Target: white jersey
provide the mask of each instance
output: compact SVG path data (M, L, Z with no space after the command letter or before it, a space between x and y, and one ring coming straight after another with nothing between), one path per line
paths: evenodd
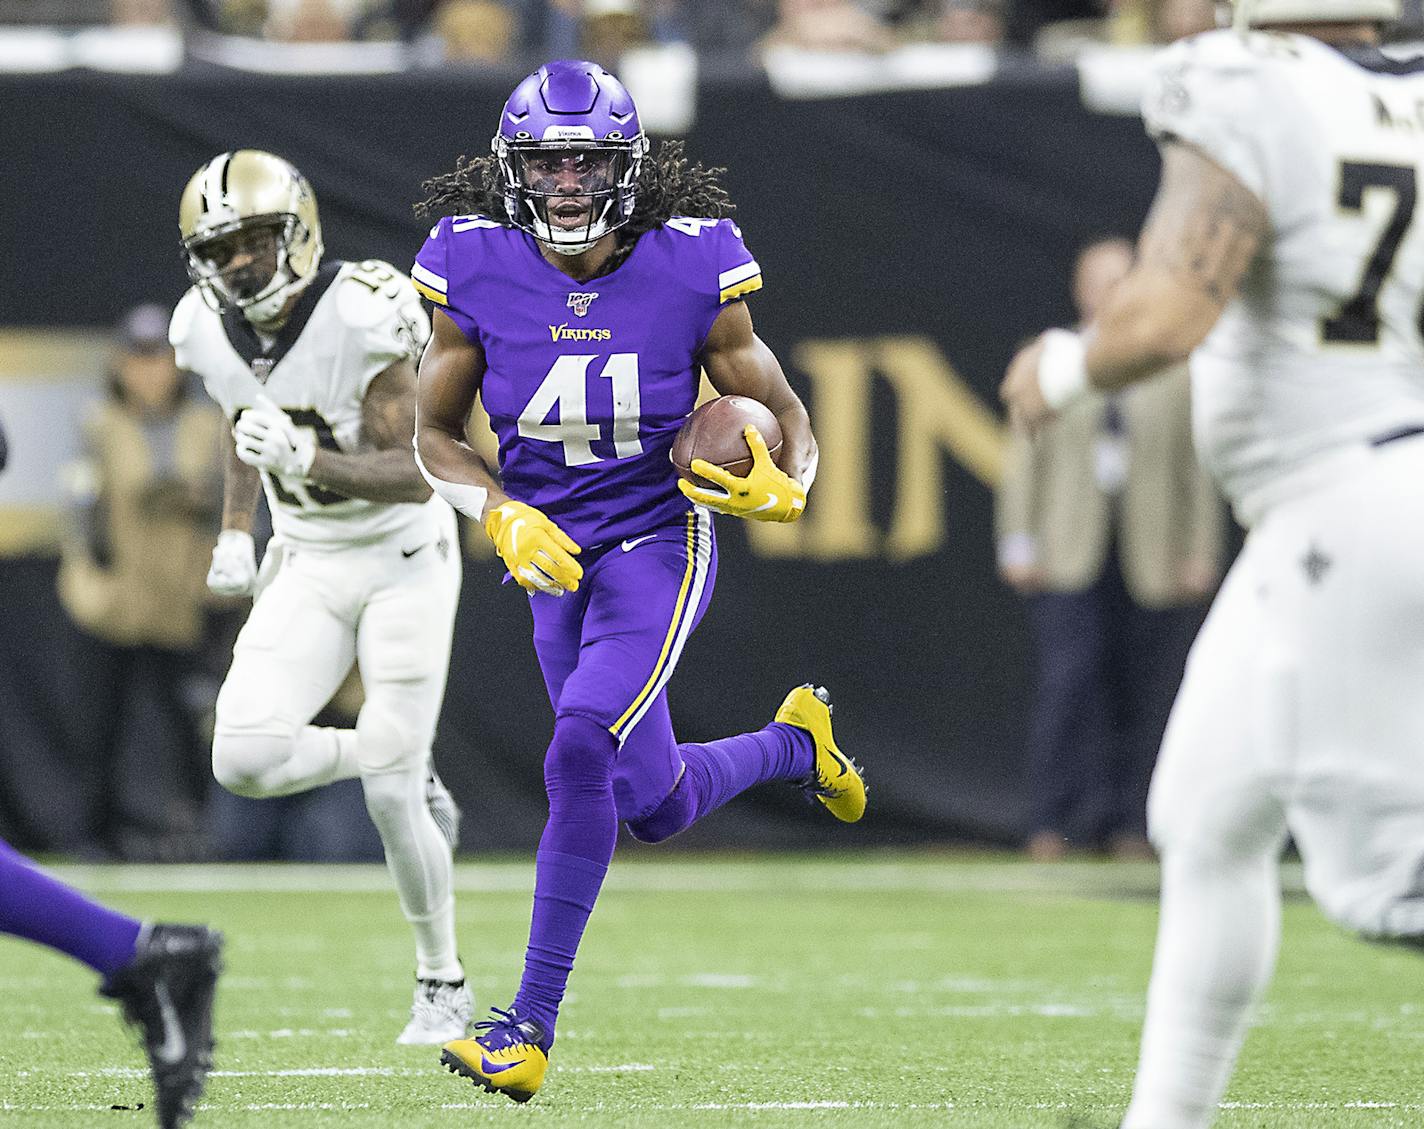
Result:
M384 262L370 260L358 263L325 262L274 341L263 343L238 311L221 314L208 306L195 287L184 296L174 312L169 334L180 367L200 375L210 396L219 403L231 422L263 394L285 410L297 426L312 429L321 447L353 453L359 447L363 401L372 379L399 359L417 358L430 334L430 322L408 277ZM430 520L429 508L445 506L437 498L425 503L386 503L349 498L317 485L261 473L276 536L298 545L331 546L372 541Z
M1421 306L1424 302L1424 218L1415 215L1424 173L1424 66L1395 62L1372 50L1347 54L1306 36L1253 31L1247 38L1223 29L1183 41L1161 53L1144 100L1144 119L1154 139L1188 142L1239 178L1267 207L1271 230L1236 299L1192 358L1194 430L1200 454L1248 525L1276 500L1329 478L1333 460L1397 429L1424 424L1424 342L1421 338Z

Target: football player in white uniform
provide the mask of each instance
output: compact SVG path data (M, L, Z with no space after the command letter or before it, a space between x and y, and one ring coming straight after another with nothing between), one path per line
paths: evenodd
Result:
M266 152L239 150L214 157L191 178L180 203L180 229L193 286L175 309L170 334L181 367L196 372L235 425L226 465L223 523L207 582L216 593L256 595L217 702L213 752L214 775L225 788L247 797L279 796L358 776L416 943L417 982L411 1020L397 1041L432 1045L463 1036L473 1007L455 945L452 861L458 811L431 768L431 745L444 691L461 573L453 511L428 488L413 458L416 359L429 334L429 321L408 278L384 262L324 261L317 205L307 180L287 162ZM347 676L355 660L367 695L354 731L309 724ZM260 488L265 490L275 532L258 573L250 530Z
M1163 150L1162 182L1141 238L1140 262L1083 334L1051 331L1014 358L1002 391L1013 418L1031 427L1087 387L1122 387L1190 354L1197 446L1250 532L1193 649L1166 735L1149 802L1150 831L1163 859L1161 917L1138 1075L1124 1129L1201 1129L1212 1122L1242 1040L1249 1009L1269 978L1279 942L1278 858L1288 832L1300 848L1309 892L1328 916L1365 937L1416 944L1424 940L1424 513L1424 218L1415 213L1424 169L1424 61L1399 62L1378 50L1380 26L1398 17L1398 0L1257 0L1235 31L1221 30L1180 42L1162 53L1144 101L1144 120Z

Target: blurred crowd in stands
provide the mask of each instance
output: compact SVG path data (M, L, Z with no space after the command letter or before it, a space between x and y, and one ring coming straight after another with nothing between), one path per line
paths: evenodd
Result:
M920 43L973 44L1067 58L1082 44L1140 45L1166 42L1214 26L1213 0L0 0L0 24L167 26L289 43L392 42L426 46L434 57L460 62L521 66L537 58L587 56L613 67L631 48L684 43L700 56L754 61L770 47L877 54Z

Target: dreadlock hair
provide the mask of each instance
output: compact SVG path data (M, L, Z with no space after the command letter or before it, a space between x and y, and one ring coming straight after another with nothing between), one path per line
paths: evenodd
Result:
M726 169L690 163L684 154L684 143L675 139L660 143L641 165L633 214L628 222L615 232L629 244L638 236L676 216L720 218L731 214L736 208L718 178ZM478 214L512 226L506 213L500 171L494 155L471 158L462 156L453 171L427 179L421 186L429 195L414 207L417 214L428 217L449 214Z

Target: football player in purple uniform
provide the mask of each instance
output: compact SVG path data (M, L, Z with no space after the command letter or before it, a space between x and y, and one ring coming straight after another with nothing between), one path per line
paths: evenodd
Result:
M579 942L613 854L620 820L642 842L662 841L748 788L771 779L801 782L837 819L853 823L865 810L865 788L859 772L834 745L827 692L806 685L792 690L768 727L704 745L675 741L664 691L684 646L711 600L717 560L709 509L756 520L795 521L802 511L818 457L807 414L768 347L756 335L743 297L761 286L761 272L727 213L732 206L710 170L688 166L675 142L651 156L632 98L618 80L593 63L558 60L523 80L504 106L491 157L473 160L428 183L427 212L470 212L441 219L420 252L411 277L436 308L432 340L421 362L417 453L431 487L485 528L514 580L530 593L534 643L557 720L544 767L550 814L537 853L533 918L522 980L511 1007L476 1027L477 1037L447 1043L441 1061L484 1088L526 1102L543 1083L558 1010ZM668 457L674 437L695 403L703 368L719 393L752 396L776 414L785 440L780 470L754 427L746 430L756 464L744 479L698 461L693 468L718 487L706 490L679 479ZM499 478L470 449L463 428L478 394L499 439Z
M205 1082L212 1055L212 1004L221 962L222 935L203 926L147 924L99 904L46 874L0 839L0 932L46 945L92 967L102 978L100 993L119 1002L125 1019L139 1029L151 1067L155 1090L157 1119L161 1129L177 1129L190 1119Z
M153 1074L159 1129L175 1129L187 1123L203 1090L212 1055L212 1003L221 964L222 935L203 926L148 924L99 904L43 872L0 839L0 933L46 945L92 967L102 978L100 993L119 1002L125 1019L140 1030ZM0 426L0 470L4 469L9 453L4 431Z

